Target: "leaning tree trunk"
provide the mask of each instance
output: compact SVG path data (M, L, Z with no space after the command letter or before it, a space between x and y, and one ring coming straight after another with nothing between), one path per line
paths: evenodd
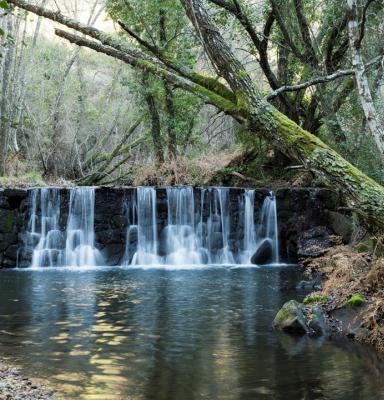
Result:
M58 13L32 5L23 0L9 0L10 3L63 24L97 40L92 40L56 29L56 34L77 45L84 46L121 60L134 67L165 80L172 85L181 88L197 95L207 103L212 104L237 120L257 136L261 136L268 142L292 159L299 161L307 168L317 173L335 189L340 189L351 207L368 221L384 230L384 188L357 169L319 139L299 126L267 102L261 93L255 86L242 64L236 58L217 28L212 22L202 0L181 0L188 16L203 40L210 59L220 74L228 83L231 90L219 83L213 84L212 80L195 73L189 73L185 68L181 71L179 65L172 66L169 60L162 62L108 35L93 28L85 26Z
M384 158L384 126L380 121L375 107L369 84L365 66L361 52L361 43L362 39L359 26L356 0L347 0L348 10L349 39L352 56L352 64L355 72L355 76L360 100L367 124L381 157Z

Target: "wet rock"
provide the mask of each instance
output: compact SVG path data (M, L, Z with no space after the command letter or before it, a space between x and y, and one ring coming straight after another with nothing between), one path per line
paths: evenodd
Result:
M303 311L303 307L298 301L292 300L283 305L283 306L277 314L273 322L273 327L277 330L283 331L291 333L304 334L309 333L309 328L306 322L306 319Z
M296 290L306 291L319 290L321 289L321 278L322 277L318 276L314 279L310 280L303 280L299 282L296 286Z
M256 252L255 253L251 258L251 263L257 265L264 265L272 263L273 259L273 250L271 242L268 240L264 240L260 245Z
M5 257L9 258L10 259L15 261L17 260L19 247L18 245L10 245L5 252Z
M119 265L121 262L123 258L125 251L125 247L121 245L117 244L113 244L106 246L103 250L103 256L105 261L106 259L106 264L112 266Z
M341 243L341 238L338 236L332 235L331 231L327 227L323 226L319 226L310 229L304 232L299 236L298 247L298 251L297 253L299 257L310 257L314 258L322 255L329 249Z
M326 320L324 316L323 312L320 306L316 305L311 306L306 309L305 315L307 315L307 320L308 326L311 332L311 334L318 336L322 336L326 334L327 329L326 328Z
M317 304L306 306L294 300L291 300L283 305L277 314L273 322L273 327L277 330L294 334L308 334L314 336L321 336L327 333L326 319L321 307Z

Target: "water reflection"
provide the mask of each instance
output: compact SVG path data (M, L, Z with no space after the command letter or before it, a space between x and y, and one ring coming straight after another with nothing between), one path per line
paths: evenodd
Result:
M1 272L0 279L0 353L13 357L28 372L47 379L63 393L65 398L170 400L209 399L379 399L384 397L384 385L379 377L383 372L383 364L366 348L303 338L294 338L272 332L270 326L274 314L284 301L298 293L291 292L298 273L292 268L244 269L210 268L197 270L171 271L162 270L118 269L18 271Z

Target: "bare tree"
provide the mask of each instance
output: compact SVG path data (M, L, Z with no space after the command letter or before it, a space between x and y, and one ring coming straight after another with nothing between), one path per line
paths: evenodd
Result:
M352 59L352 63L355 75L360 102L365 116L366 123L373 138L377 148L382 158L384 159L384 127L380 120L376 109L371 91L361 50L361 46L364 33L364 27L360 28L358 16L358 9L357 0L347 0L348 10L349 10L348 17L349 37ZM369 6L369 5L376 0L368 0L363 11L365 15ZM365 16L364 14L363 23L365 20Z

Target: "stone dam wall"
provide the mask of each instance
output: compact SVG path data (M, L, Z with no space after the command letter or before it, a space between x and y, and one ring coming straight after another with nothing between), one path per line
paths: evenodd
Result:
M340 199L336 192L326 189L287 188L275 191L277 206L280 260L284 262L295 262L306 238L312 241L317 232L341 236L346 243L349 239L350 231L349 217L342 214L338 211L341 205ZM124 187L120 188L100 187L95 189L95 217L94 221L95 239L95 245L104 255L107 265L119 265L122 260L126 247L128 221L126 204L132 200L135 192L135 188ZM2 189L0 193L0 268L28 267L31 261L31 253L24 250L25 233L28 225L31 197L31 189ZM239 199L246 189L230 188L229 193L231 216L229 237L234 247L241 238L238 233L242 218L238 210ZM159 232L166 223L168 216L166 188L157 188L157 213ZM68 216L70 193L70 188L60 188L60 194L61 200L60 229L65 229ZM257 218L264 200L270 191L266 189L255 189L255 217ZM194 191L196 208L200 203L201 191L197 187Z

